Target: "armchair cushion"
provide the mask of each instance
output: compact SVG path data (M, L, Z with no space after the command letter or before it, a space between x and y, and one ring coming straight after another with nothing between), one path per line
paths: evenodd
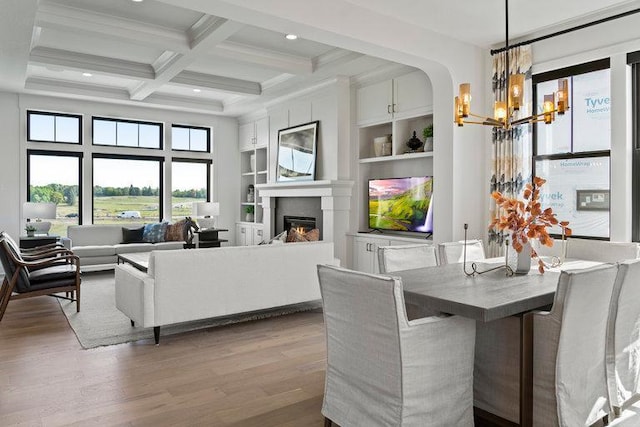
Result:
M76 266L72 264L65 263L35 270L30 272L29 278L32 286L38 282L55 280L67 278L75 278L76 272Z

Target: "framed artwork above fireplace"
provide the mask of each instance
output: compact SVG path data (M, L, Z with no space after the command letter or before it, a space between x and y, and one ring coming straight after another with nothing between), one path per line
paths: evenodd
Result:
M294 181L313 181L315 177L316 151L319 120L312 122L288 128L279 130L278 135L277 173L276 180L279 182Z

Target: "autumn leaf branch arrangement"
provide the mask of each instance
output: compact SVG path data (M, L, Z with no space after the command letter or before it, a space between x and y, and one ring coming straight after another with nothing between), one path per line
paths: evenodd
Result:
M492 197L504 213L491 221L489 228L510 233L511 239L511 244L518 254L531 239L537 239L541 245L552 247L555 240L549 235L548 228L558 225L562 228L563 237L572 235L568 221L559 221L551 208L542 209L539 199L540 189L546 181L539 177L533 177L533 183L527 183L523 195L524 200L504 196L498 191L492 193ZM533 246L530 244L530 257L537 260L539 273L544 273L545 263L541 260Z

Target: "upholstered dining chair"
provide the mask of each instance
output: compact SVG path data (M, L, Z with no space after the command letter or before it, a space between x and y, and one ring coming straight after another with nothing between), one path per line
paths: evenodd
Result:
M381 273L388 273L396 271L413 269L433 266L437 266L436 247L431 244L412 244L408 245L382 246L378 248L379 269Z
M640 426L640 275L640 260L629 260L619 263L616 281L611 301L607 331L606 352L606 375L613 420L610 425L617 426Z
M589 426L595 424L609 412L608 393L605 372L605 346L610 304L618 267L614 265L601 265L586 269L561 272L553 305L550 312L535 312L526 314L525 322L533 324L533 426Z
M475 321L457 316L428 317L408 322L405 311L402 281L398 278L367 274L331 266L319 265L318 270L327 338L327 363L325 389L322 411L327 426L337 423L340 427L361 426L473 426L472 388Z
M80 312L80 264L77 256L67 254L41 258L29 261L24 260L19 252L9 242L6 235L0 235L0 262L5 272L5 276L0 287L0 322L10 300L46 295L51 295L61 298L76 300L76 311ZM66 297L54 294L64 292L72 298Z
M458 242L447 242L438 244L438 256L439 264L443 265L463 262L465 242L463 240ZM481 240L468 240L466 243L466 261L477 261L485 259L485 253L483 244Z
M569 258L592 261L597 261L609 263L613 263L628 259L632 259L639 258L640 252L640 246L635 242L618 242L602 241L590 239L568 238L567 243L566 256Z

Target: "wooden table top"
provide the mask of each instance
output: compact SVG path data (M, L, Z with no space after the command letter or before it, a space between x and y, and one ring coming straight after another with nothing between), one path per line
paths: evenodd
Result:
M470 277L465 275L462 264L455 264L394 272L388 275L400 277L403 282L405 300L419 305L428 309L461 316L486 322L530 311L552 304L561 270L591 267L602 263L573 260L568 260L559 268L550 269L541 275L535 268L528 275L519 275L507 276L504 269ZM500 262L490 263L476 262L480 271L497 266Z

